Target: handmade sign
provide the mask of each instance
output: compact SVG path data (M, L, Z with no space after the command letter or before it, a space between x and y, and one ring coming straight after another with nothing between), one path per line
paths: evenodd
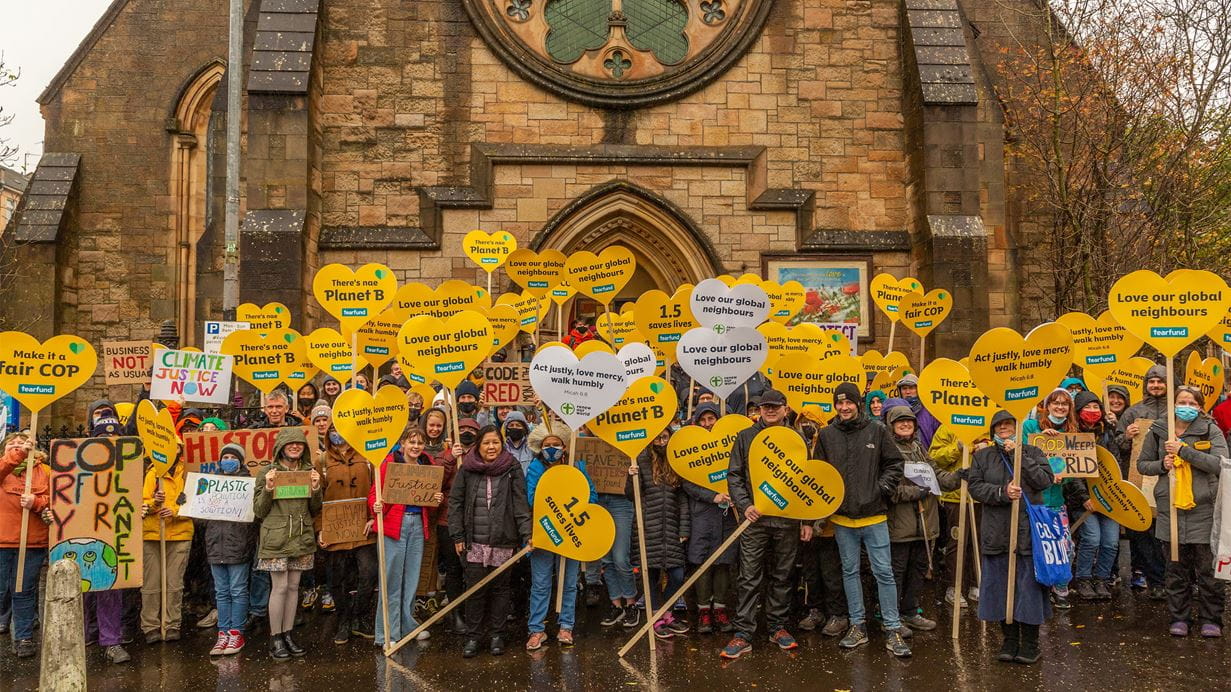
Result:
M408 403L406 397L398 387L385 384L374 396L361 389L349 389L341 393L335 401L332 410L333 424L339 435L353 448L374 465L379 465L399 439L408 419Z
M273 496L275 500L290 499L303 499L311 496L311 471L279 471L274 474L274 489Z
M547 249L537 253L529 249L516 249L508 255L504 265L505 272L513 282L535 297L544 298L552 288L559 284L563 277L566 257L562 252L552 249Z
M324 373L342 380L348 379L353 369L355 357L350 340L332 328L324 327L315 330L304 338L307 359Z
M1218 397L1224 389L1225 376L1220 358L1208 358L1202 359L1195 350L1189 354L1184 373L1184 384L1194 387L1200 391L1204 400L1204 411L1209 412L1218 401Z
M520 330L526 333L532 333L537 330L540 320L543 315L544 302L530 293L517 294L507 293L500 296L497 301L497 305L508 305L518 311Z
M978 440L988 436L991 419L999 407L975 385L966 367L959 362L945 358L938 358L930 363L919 373L918 394L926 409L942 424L952 431L956 438L969 447Z
M900 318L899 303L904 296L911 293L923 293L923 286L917 279L910 277L899 279L887 273L881 273L873 277L869 285L872 300L875 304L892 322L897 322Z
M809 459L805 442L798 432L786 426L773 426L764 429L753 439L748 452L749 483L755 508L763 514L812 521L830 516L838 509L844 496L844 482L837 470L827 462Z
M492 330L486 316L472 310L457 313L445 321L430 315L420 315L412 318L402 326L398 336L399 350L403 359L411 365L410 370L436 380L446 387L454 389L490 355L492 346Z
M49 450L51 478L50 506L54 518L49 528L50 559L53 563L64 557L75 562L80 567L83 592L138 587L142 584L142 558L141 515L144 453L140 439L135 437L97 438L52 440Z
M179 456L179 440L176 433L175 423L168 408L157 409L151 400L145 399L140 401L136 409L136 422L139 436L157 477L163 477Z
M272 462L277 435L285 428L265 428L204 432L185 432L182 437L181 457L188 472L208 474L221 474L221 468L218 464L222 447L233 443L244 448L244 464L248 469L251 476L255 477L261 468ZM308 449L314 450L319 448L318 432L314 426L300 426L308 442Z
M616 355L608 353L592 353L580 359L566 347L551 347L538 352L532 360L529 376L532 387L542 401L563 420L574 429L588 422L621 400L628 388L624 364Z
M1140 401L1144 394L1144 384L1148 371L1156 365L1152 360L1139 356L1135 356L1108 372L1090 370L1086 374L1086 383L1091 391L1102 394L1106 388L1116 384L1127 389L1130 406Z
M681 478L717 493L728 494L726 480L732 447L738 434L753 425L752 420L741 414L728 414L717 421L710 431L698 425L687 425L675 432L668 441L667 458L672 468Z
M1056 323L1048 323L1036 327L1024 338L1014 330L1002 327L989 330L977 339L970 352L969 371L974 383L979 389L1020 421L1064 378L1072 361L1072 339L1067 327Z
M178 401L220 404L229 404L231 377L235 361L231 355L206 353L195 351L158 348L153 352L153 367L150 380L150 398L159 401Z
M335 545L366 542L371 536L365 531L370 516L366 498L351 499L327 501L322 503L321 525L321 541L326 545Z
M555 465L541 476L535 491L533 513L532 542L535 548L555 553L564 557L584 562L599 560L609 552L616 536L614 522L609 512L603 507L589 502L590 486L585 477L578 469L565 465Z
M236 321L249 324L248 328L263 334L276 329L290 329L292 318L290 310L283 304L276 302L271 302L261 306L251 303L244 303L239 305L236 310Z
M655 289L642 294L635 303L633 313L637 327L650 346L661 350L670 362L676 362L676 346L684 333L700 325L693 316L690 304L692 286L678 288L673 295L669 296L662 291Z
M385 503L432 507L438 506L434 496L441 492L445 470L442 466L401 463L386 463L384 467L385 480L382 490Z
M386 309L360 327L354 336L359 356L376 370L397 354L397 335L405 318L392 306Z
M809 415L822 422L828 422L837 412L833 404L833 392L842 382L849 382L862 389L865 378L863 367L859 360L848 355L836 356L818 362L808 354L792 354L779 359L771 377L774 387L783 393L792 409L799 413Z
M1166 279L1149 270L1138 270L1122 277L1114 283L1108 296L1109 310L1119 324L1169 358L1217 326L1227 313L1231 294L1222 278L1211 272L1192 270L1174 273Z
M149 382L152 363L150 354L151 344L147 341L127 341L125 342L103 342L102 347L102 354L105 383L109 386L125 384L144 384Z
M754 328L741 326L720 331L709 327L698 327L684 334L677 346L677 358L683 371L724 400L756 373L762 366L768 353L765 337Z
M621 399L587 425L589 430L633 459L660 433L668 426L675 415L678 407L678 401L674 390L661 377L644 377L630 385Z
M760 286L755 284L736 284L729 287L718 279L707 279L700 282L693 288L690 300L692 314L700 325L721 333L734 328L743 327L754 329L767 319L770 311L769 298Z
M806 293L805 288L797 281L792 280L781 284L766 279L758 284L764 290L770 301L770 310L767 318L775 323L785 324L798 313L804 304Z
M628 342L630 335L640 335L634 313L628 312L617 316L609 313L596 321L595 328L600 337L615 348L620 348Z
M178 516L199 519L249 523L255 520L253 506L255 479L247 476L212 475L190 472L186 476L184 491L186 501L179 507Z
M472 230L463 237L462 247L465 254L473 262L489 274L494 270L504 264L508 258L517 248L517 242L515 237L509 233L501 231L489 234L481 230Z
M883 355L875 349L870 349L863 354L860 359L869 380L868 391L878 390L887 391L893 387L904 375L912 373L913 369L904 353L897 351L893 351Z
M402 286L397 292L391 308L403 321L417 315L430 315L444 320L464 310L487 309L491 306L490 292L460 280L453 279L445 281L435 288L416 282L411 282Z
M483 364L483 383L481 399L485 406L535 406L535 392L530 383L530 363L501 363L488 361Z
M1093 433L1063 433L1056 435L1037 434L1030 436L1029 443L1041 449L1049 461L1058 460L1058 463L1051 463L1053 470L1060 468L1054 475L1057 481L1067 478L1086 478L1099 476L1095 437Z
M390 304L398 290L396 277L387 266L371 262L354 271L343 264L328 264L319 269L313 279L313 292L316 299L325 311L339 321L344 332L353 333L362 325L379 314Z
M521 331L521 316L515 306L507 304L495 304L484 311L492 331L492 353L499 351L511 342Z
M270 329L264 336L253 330L243 330L232 333L223 342L221 352L234 358L233 371L235 375L248 382L265 394L270 394L280 383L292 381L290 376L307 365L307 350L305 340L295 331L282 328Z
M830 334L814 323L802 323L790 328L774 321L769 321L758 326L757 330L765 337L767 345L767 356L761 368L762 373L768 375L772 373L773 366L780 357L790 354L802 354L813 353L817 355L830 352L827 343Z
M605 306L609 304L632 277L636 267L635 257L630 250L622 246L614 245L603 250L597 255L587 251L575 252L566 259L565 274L569 284L578 291Z
M904 477L909 481L920 487L926 489L932 494L938 496L942 494L933 466L929 463L923 462L906 462L904 465Z
M598 437L579 436L576 440L576 450L570 453L573 459L586 461L586 471L598 493L624 496L628 476L629 460L625 454Z
M1138 432L1136 436L1132 437L1128 466L1129 476L1128 481L1144 492L1151 507L1155 507L1152 495L1153 488L1157 481L1157 476L1142 476L1137 466L1147 434L1155 420L1151 419L1137 418L1132 422L1137 426Z
M903 296L898 303L898 313L900 322L918 336L925 337L929 334L945 320L953 307L952 294L944 289L934 289L925 294L913 292Z
M98 364L98 357L93 347L81 337L66 335L55 336L42 343L30 335L20 332L0 332L0 390L4 391L33 412L38 412L54 401L72 392L92 377Z
M1150 527L1153 517L1146 495L1134 485L1123 480L1117 459L1111 452L1101 447L1097 447L1098 477L1086 480L1087 487L1096 512L1109 517L1125 528L1135 531L1146 531Z
M656 375L658 364L657 354L648 346L639 341L632 341L621 347L616 356L623 362L626 372L626 382L634 382L642 377Z
M1125 363L1130 358L1140 349L1142 342L1140 338L1132 334L1117 322L1110 311L1105 311L1096 319L1085 313L1071 312L1060 316L1055 321L1069 328L1073 338L1074 364L1086 371L1093 370L1105 374Z
M203 351L207 353L219 353L223 340L232 332L251 328L248 322L232 321L206 321L204 325Z

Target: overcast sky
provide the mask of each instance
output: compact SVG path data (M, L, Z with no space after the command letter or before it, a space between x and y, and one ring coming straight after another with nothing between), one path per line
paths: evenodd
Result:
M8 70L20 70L20 77L15 85L0 89L0 102L4 115L14 115L13 121L0 130L0 136L19 148L17 159L9 165L20 170L24 165L32 171L42 151L44 124L35 100L106 9L112 0L0 0L0 50Z

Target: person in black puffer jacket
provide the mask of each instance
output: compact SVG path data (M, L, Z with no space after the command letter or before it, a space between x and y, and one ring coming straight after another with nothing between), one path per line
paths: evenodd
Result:
M206 558L212 572L218 616L218 638L210 653L214 655L227 655L238 653L245 644L243 632L249 609L249 567L254 553L257 523L214 520L202 520ZM240 444L230 443L221 448L219 465L224 476L249 477L246 465L244 448Z
M641 537L645 550L651 591L648 596L647 615L662 606L664 598L675 593L683 583L686 560L686 546L690 530L690 513L688 497L681 488L681 480L667 461L666 447L670 434L669 430L663 430L639 456L635 467L630 465L625 494L631 500L634 496L634 483L640 483L644 532ZM653 625L655 637L666 638L689 631L689 624L683 619L678 620L669 612ZM666 590L661 590L659 585L665 574Z

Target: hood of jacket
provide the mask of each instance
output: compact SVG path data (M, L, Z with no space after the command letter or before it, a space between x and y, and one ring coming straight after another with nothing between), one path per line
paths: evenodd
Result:
M274 459L277 463L285 461L282 454L284 447L289 444L297 442L305 446L304 456L300 458L298 463L301 467L306 464L310 466L311 462L310 456L312 452L308 447L306 435L301 427L286 427L280 429L275 439L274 450Z
M1165 401L1166 394L1156 397L1149 394L1147 384L1150 379L1157 378L1166 381L1167 377L1167 373L1166 369L1163 365L1157 364L1148 369L1142 385L1143 400L1150 401Z

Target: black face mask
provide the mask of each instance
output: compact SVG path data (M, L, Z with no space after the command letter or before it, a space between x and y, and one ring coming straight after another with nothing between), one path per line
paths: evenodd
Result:
M509 427L506 430L506 437L514 443L519 443L526 435L526 430L521 428Z
M477 402L459 402L457 406L460 412L469 415L477 411L478 407Z
M414 407L408 409L408 420L412 422L417 421L421 414L422 408L412 408Z
M468 447L472 446L476 440L476 434L467 432L465 433L461 433L459 437L460 442L463 446Z

